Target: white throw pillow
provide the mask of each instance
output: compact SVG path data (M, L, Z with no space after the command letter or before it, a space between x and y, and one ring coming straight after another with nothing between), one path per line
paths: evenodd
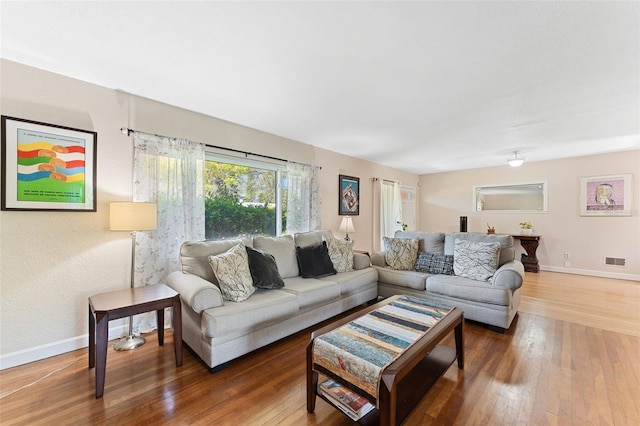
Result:
M244 244L241 243L234 246L226 252L218 255L208 257L210 264L217 279L224 299L235 302L241 302L249 298L255 291L249 267L248 258Z
M489 243L485 242L475 242L467 240L456 239L454 247L454 275L481 281L489 281L494 274L498 267L500 251L500 244L496 242Z
M354 240L347 241L334 238L327 238L327 242L329 255L334 267L338 273L353 271L354 256L353 251Z
M417 258L418 252L419 238L411 239L393 238L383 237L385 253L385 261L392 269L399 270L413 270Z

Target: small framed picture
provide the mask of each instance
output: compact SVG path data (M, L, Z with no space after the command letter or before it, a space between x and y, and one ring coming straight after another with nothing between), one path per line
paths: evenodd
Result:
M339 215L359 215L359 178L343 175L339 175Z
M580 178L580 216L631 216L632 208L632 174L619 174L621 175L600 176Z
M12 210L88 211L92 212L96 211L96 154L97 132L88 131L1 115L2 183L1 210Z

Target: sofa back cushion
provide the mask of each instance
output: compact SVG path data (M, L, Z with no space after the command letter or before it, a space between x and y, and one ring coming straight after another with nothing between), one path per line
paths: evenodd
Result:
M328 241L330 238L334 238L333 233L329 230L317 230L319 231L314 231L299 233L294 233L294 238L295 246L304 248L305 247L314 246L320 244L324 241Z
M510 235L502 234L489 234L470 232L466 233L462 232L454 232L445 235L444 253L450 255L454 255L455 239L466 240L474 242L481 242L490 243L497 242L500 246L500 250L498 266L500 266L507 262L515 260L514 238Z
M255 236L253 242L253 247L264 252L274 256L279 271L282 278L288 278L298 276L299 272L293 235L285 235L277 237L273 237Z
M218 255L227 251L237 244L242 243L246 246L252 246L252 241L250 237L246 237L241 239L219 240L193 241L187 241L183 243L180 249L180 262L182 272L196 275L218 286L219 284L209 263L209 256L213 256Z
M419 242L418 249L420 252L444 254L444 248L445 234L440 232L404 231L396 231L395 236L397 238L411 239L418 238Z

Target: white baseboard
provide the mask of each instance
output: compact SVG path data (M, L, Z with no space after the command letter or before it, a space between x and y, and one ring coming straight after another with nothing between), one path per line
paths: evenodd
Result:
M0 356L0 370L2 370L40 360L64 353L88 347L88 334L78 336L23 350L14 352ZM128 330L127 324L118 326L109 329L109 340L117 339L127 334Z
M578 269L572 268L559 267L544 265L540 265L540 270L554 272L582 275L601 277L607 278L627 280L636 281L640 281L640 275L626 274L610 272L599 271Z

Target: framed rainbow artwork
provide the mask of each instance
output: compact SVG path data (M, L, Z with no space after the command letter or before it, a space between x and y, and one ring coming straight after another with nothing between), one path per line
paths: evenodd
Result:
M96 211L96 153L97 133L89 131L6 116L1 116L2 182L1 210L12 210Z

